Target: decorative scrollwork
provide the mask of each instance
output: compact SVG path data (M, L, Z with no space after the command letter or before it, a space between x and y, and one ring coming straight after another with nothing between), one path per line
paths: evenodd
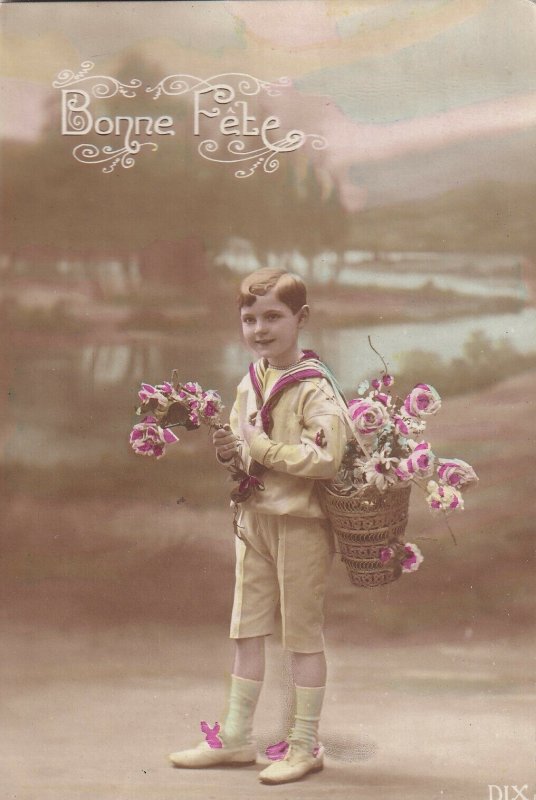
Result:
M271 97L281 94L281 90L291 85L290 77L282 77L275 81L266 81L249 74L228 72L204 79L187 73L168 75L153 86L147 86L144 90L156 99L162 95L179 96L194 92L211 94L207 101L212 107L202 111L204 117L217 117L223 112L219 106L236 103L237 110L231 106L224 125L220 119L221 134L236 136L230 142L207 138L198 145L198 152L204 159L220 163L236 163L237 168L234 174L238 178L251 177L260 167L267 174L275 172L280 166L280 154L294 151L308 143L316 150L327 147L326 139L317 134L309 134L294 128L276 142L269 141L266 132L281 127L278 117L267 117L259 128L247 124L256 117L247 115L247 101L236 99L264 93ZM113 97L120 94L127 98L136 97L136 92L142 85L142 81L136 78L124 83L111 76L93 74L94 63L88 60L81 63L78 71L63 69L51 85L63 91L62 122L62 134L83 135L90 130L93 120L89 109L90 95L99 100ZM74 148L73 156L82 163L104 163L103 172L112 172L118 164L125 168L132 167L142 146L157 150L159 145L148 142L142 144L129 141L130 127L123 146L118 148L107 145L101 148L94 144L82 144ZM107 117L99 117L95 122L95 132L104 136L112 131L113 120ZM256 136L261 145L249 150L252 142L241 137ZM117 118L123 123L133 123L134 117L124 115ZM197 117L193 134L199 135ZM163 118L167 128L171 123L169 117ZM171 132L154 129L157 134Z
M233 163L247 161L255 162L247 169L239 169L235 171L235 177L240 178L250 177L262 165L264 172L270 174L277 170L280 164L278 154L293 151L303 146L308 139L312 140L316 149L324 148L328 145L324 138L316 134L306 134L302 131L292 129L284 138L255 150L245 151L245 145L242 139L235 139L228 143L226 148L231 157L215 157L214 154L218 153L222 155L220 146L215 140L205 140L198 145L198 153L205 159L220 163Z
M129 146L115 149L111 146L107 145L101 149L95 145L88 143L79 145L73 149L73 155L80 163L89 164L98 164L103 163L108 165L102 168L102 172L107 173L114 171L115 167L119 164L126 169L130 168L135 165L135 160L134 156L140 152L142 147L149 147L154 151L158 149L158 144L150 142L140 143L137 141L132 141Z
M76 74L71 70L66 69L61 71L58 75L56 80L52 84L54 88L62 88L65 86L82 79L95 67L94 63L90 61L85 61L81 63L81 68Z
M288 87L291 83L289 78L283 77L274 82L266 81L245 73L224 73L204 79L188 74L177 74L167 76L154 86L145 88L147 93L152 93L155 100L163 94L174 96L186 94L192 91L208 91L213 89L215 100L220 103L227 103L232 101L236 95L236 90L233 83L241 94L252 96L258 94L262 90L271 97L281 94L280 89ZM228 83L222 83L225 79Z
M117 79L110 76L102 75L89 75L95 64L89 60L81 63L81 69L76 73L71 70L62 70L52 84L54 88L62 89L73 86L78 86L82 84L91 92L96 99L108 98L120 94L128 98L136 97L136 91L142 84L142 80L135 78L128 83L122 83Z

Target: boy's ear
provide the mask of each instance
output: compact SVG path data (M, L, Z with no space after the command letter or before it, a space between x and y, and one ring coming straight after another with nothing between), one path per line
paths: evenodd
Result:
M303 305L301 309L299 310L298 315L298 322L300 328L306 323L309 318L310 314L310 310L308 305Z
M302 306L298 312L298 325L300 328L303 327L309 318L309 306Z

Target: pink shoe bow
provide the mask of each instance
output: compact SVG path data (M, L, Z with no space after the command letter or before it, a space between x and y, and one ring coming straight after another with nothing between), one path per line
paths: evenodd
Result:
M266 756L271 760L274 761L282 760L285 756L288 750L289 746L287 741L283 740L275 744L268 746L265 751Z
M265 751L266 756L272 761L276 761L284 759L289 748L289 743L284 740L275 744L268 746ZM320 750L320 746L316 745L312 753L315 758Z
M200 722L201 731L206 735L205 738L210 748L215 749L222 748L223 744L221 740L217 737L220 730L220 726L217 721L212 729L205 720Z

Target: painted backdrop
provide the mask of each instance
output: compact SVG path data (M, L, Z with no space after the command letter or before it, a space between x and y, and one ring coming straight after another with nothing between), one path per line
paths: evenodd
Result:
M400 395L422 380L435 385L444 402L429 428L429 438L439 456L456 456L473 464L481 479L451 523L458 545L414 491L407 535L425 554L421 568L389 586L368 591L351 587L341 563L334 563L327 613L329 683L321 732L329 758L325 772L287 789L296 797L384 798L505 800L534 794L529 706L535 690L530 666L534 633L532 525L536 316L534 305L536 166L536 7L530 0L242 0L225 2L7 3L0 8L2 47L0 55L2 194L0 253L3 540L0 564L4 639L2 674L9 728L2 764L9 797L107 800L179 797L260 797L254 769L184 773L166 767L165 753L198 741L200 720L221 718L231 655L227 632L233 585L233 541L227 484L205 431L185 432L159 461L135 455L128 444L140 383L167 380L172 372L220 391L228 410L250 356L241 344L234 299L241 276L261 265L279 265L303 275L310 289L311 321L303 343L321 353L349 394L382 369L367 337L388 363ZM274 636L257 724L261 748L285 736L288 667Z

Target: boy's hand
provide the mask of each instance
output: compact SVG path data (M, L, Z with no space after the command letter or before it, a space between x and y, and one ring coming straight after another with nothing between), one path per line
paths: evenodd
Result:
M242 432L245 440L249 446L259 433L264 433L260 413L256 412L251 415L250 421L242 423Z
M214 447L215 446L218 458L224 461L229 461L238 453L237 445L238 441L232 432L229 425L225 425L224 428L215 431L212 439Z

